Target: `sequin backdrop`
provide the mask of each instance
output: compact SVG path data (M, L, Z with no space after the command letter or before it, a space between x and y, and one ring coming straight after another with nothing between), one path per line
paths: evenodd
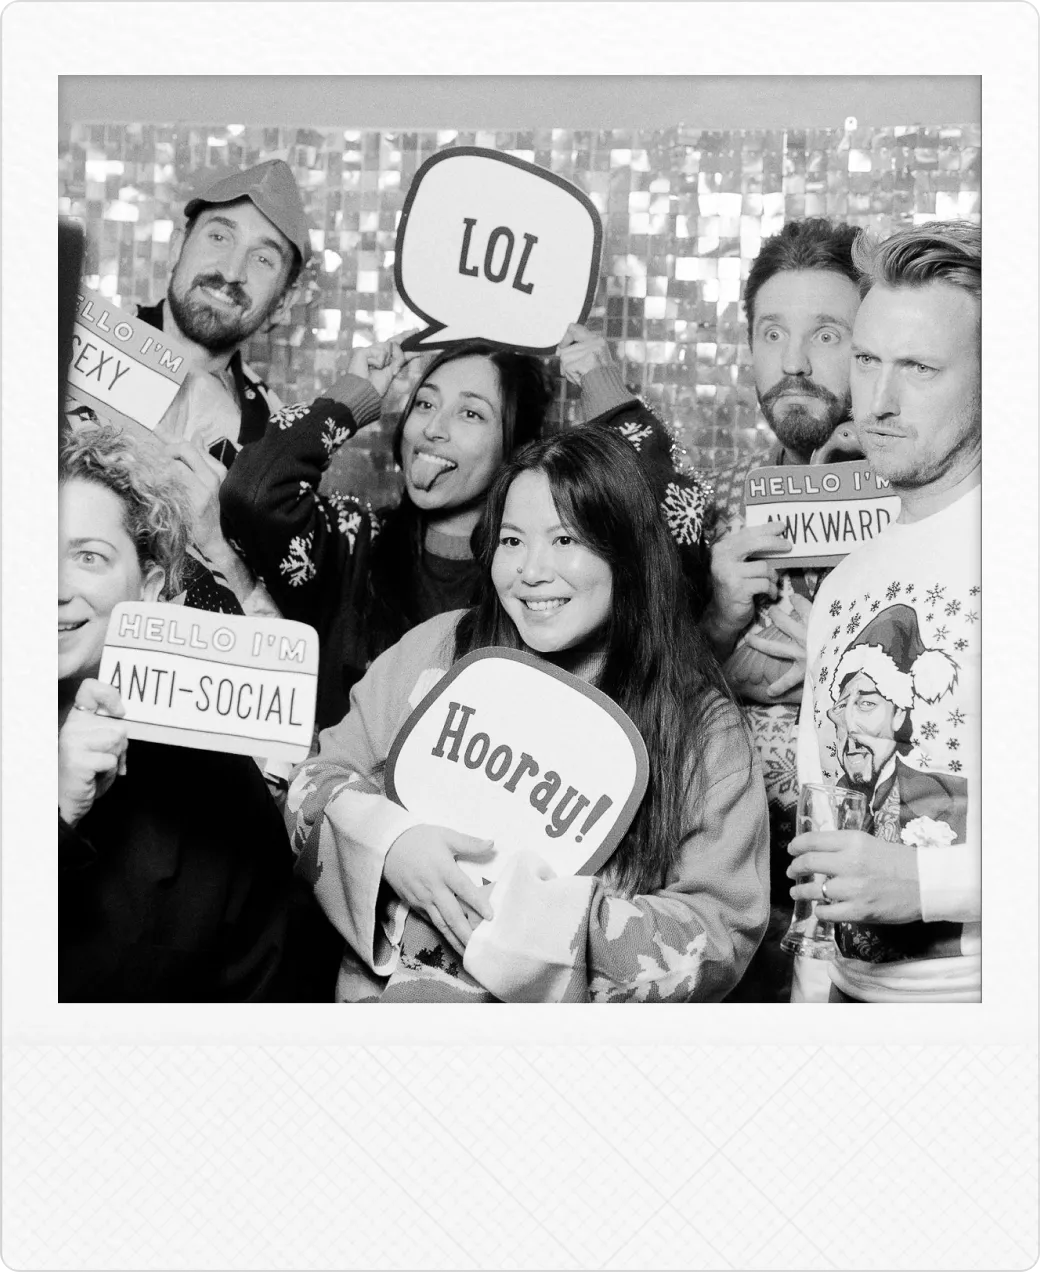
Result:
M59 145L59 211L86 225L86 280L120 304L153 301L164 294L170 236L186 202L222 166L242 167L279 156L293 167L310 217L313 255L289 323L252 338L246 356L286 403L310 399L332 382L346 350L417 325L392 286L395 229L410 181L420 164L436 151L461 144L489 147L530 160L571 180L587 192L604 219L604 240L600 284L588 325L605 331L626 377L672 426L691 463L707 469L769 444L757 407L740 302L741 285L762 241L791 219L822 214L883 233L936 217L980 219L980 131L978 125L906 125L843 130L705 131L688 125L650 131L392 132L178 123L73 125L62 130ZM339 456L329 478L381 504L398 488L387 444L399 398L388 403L381 426L367 430ZM561 383L553 417L557 426L577 418L576 390Z

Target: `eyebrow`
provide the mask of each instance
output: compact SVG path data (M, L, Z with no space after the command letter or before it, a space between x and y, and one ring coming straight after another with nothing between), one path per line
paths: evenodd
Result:
M464 390L459 393L460 398L469 399L475 399L482 402L494 413L498 409L494 403L484 395L474 391ZM438 385L431 381L426 381L417 388L417 393L423 389L427 389L436 393L440 396L442 392Z
M546 529L546 533L552 533L555 531L561 530L568 534L574 533L561 523L557 523ZM515 524L503 521L500 526L500 531L506 529L515 530L520 533L524 533L523 529Z
M98 535L88 536L88 537L73 539L69 541L69 547L79 547L89 543L102 543L116 552L116 545Z
M821 324L833 324L851 333L852 327L845 319L828 313L817 313L810 316L814 322ZM771 313L756 317L755 326L759 327L760 323L769 321L782 322L786 321L783 313Z
M228 217L220 214L213 214L205 224L207 225L217 223L237 233L240 229L239 223ZM259 245L267 247L276 252L284 260L285 252L281 244L274 238L265 235L260 241Z

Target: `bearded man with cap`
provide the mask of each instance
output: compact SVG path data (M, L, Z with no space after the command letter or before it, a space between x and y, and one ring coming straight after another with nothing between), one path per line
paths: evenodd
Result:
M966 222L933 222L895 234L878 245L862 238L853 249L864 295L853 331L851 385L856 432L869 465L901 500L900 516L879 537L855 549L822 581L807 629L807 669L798 736L798 780L849 786L867 795L868 817L863 831L821 831L800 835L790 844L792 897L816 901L818 917L836 922L835 962L796 958L792 1001L871 1002L978 1002L981 992L980 728L981 488L980 231Z
M189 586L187 603L212 610L278 613L268 596L221 534L218 501L219 484L241 445L259 438L281 401L242 359L242 347L258 330L285 318L294 298L293 287L310 252L308 224L297 184L287 163L274 159L222 178L185 205L186 225L171 236L171 274L165 299L155 305L138 308L138 317L175 337L188 351L189 379L157 431L188 470L184 475L196 510L197 547L217 575L216 581L200 569Z

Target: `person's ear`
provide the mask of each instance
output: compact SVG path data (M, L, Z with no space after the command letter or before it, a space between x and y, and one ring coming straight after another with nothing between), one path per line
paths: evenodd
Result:
M172 272L179 260L186 238L185 231L181 228L176 228L171 234L169 242L168 269Z
M141 589L141 600L150 602L157 601L160 597L165 580L165 571L156 564L152 563L146 570Z
M302 299L303 291L300 278L286 288L271 313L268 320L271 327L289 323L292 308Z

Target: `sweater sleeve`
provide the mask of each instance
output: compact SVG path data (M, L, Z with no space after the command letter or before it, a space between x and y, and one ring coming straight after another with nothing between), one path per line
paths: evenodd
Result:
M227 532L254 572L260 576L281 612L287 617L310 623L322 632L343 599L344 581L351 578L353 562L362 555L361 545L372 539L376 517L362 502L341 494L320 495L318 486L338 447L379 416L379 398L372 386L358 376L346 375L315 402L283 408L272 416L262 438L243 446L221 487L221 510Z
M655 413L624 386L618 366L612 365L591 369L583 378L581 386L581 407L588 426L612 429L631 444L638 454L670 533L679 550L684 572L693 589L695 609L701 610L710 596L710 561L707 532L714 508L714 485L707 476L681 464L682 447Z
M388 976L395 966L406 909L381 883L385 855L401 833L423 822L384 795L383 771L392 743L412 707L408 696L426 669L447 670L458 611L422 623L376 659L351 692L349 713L339 724L320 733L318 755L295 771L287 796L286 818L297 859L297 870L314 885L316 897L329 918L357 954L379 975Z
M559 879L536 853L522 852L510 863L492 892L493 919L479 923L466 949L464 969L503 1001L718 1001L736 984L764 934L768 916L768 822L763 782L749 742L735 709L720 707L700 769L702 776L688 802L688 826L677 865L661 891L629 898L618 895L603 878L577 876Z

